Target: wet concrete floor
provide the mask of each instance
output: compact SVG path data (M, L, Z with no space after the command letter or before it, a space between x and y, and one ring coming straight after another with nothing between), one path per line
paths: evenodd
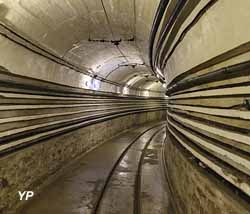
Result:
M96 213L107 214L130 214L134 213L134 209L138 209L138 213L151 214L173 214L169 201L168 194L165 187L160 157L161 157L162 146L165 138L165 131L164 126L152 123L129 131L109 141L87 154L76 164L63 175L54 182L49 185L20 211L19 214L88 214Z

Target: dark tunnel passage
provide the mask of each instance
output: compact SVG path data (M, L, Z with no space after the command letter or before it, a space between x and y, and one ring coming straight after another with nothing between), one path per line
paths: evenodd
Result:
M250 2L245 0L230 1L226 0L0 0L0 214L207 214L250 214L250 83L249 79L250 69Z

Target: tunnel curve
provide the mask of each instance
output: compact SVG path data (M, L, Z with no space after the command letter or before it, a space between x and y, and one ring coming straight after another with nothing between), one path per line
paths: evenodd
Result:
M250 68L249 54L250 48L249 12L250 3L244 0L233 1L223 0L39 0L0 0L0 159L0 214L10 213L27 204L18 201L16 194L17 189L33 188L38 192L58 174L69 166L72 161L93 151L107 141L111 142L121 133L136 129L150 122L165 124L164 136L157 154L158 161L162 161L156 171L162 167L161 172L166 181L171 208L177 214L200 214L204 213L233 214L250 214L250 136L249 132L250 88L249 80ZM132 166L139 166L132 180L139 185L140 181L144 181L144 187L148 187L150 178L146 167L141 165L147 149L147 145L140 150L141 160ZM130 208L135 213L145 212L144 206L151 210L149 206L138 203L134 200ZM135 198L144 192L135 188L131 192ZM102 198L111 206L112 197ZM105 211L105 205L103 209L96 208L95 213ZM117 194L111 187L109 194Z

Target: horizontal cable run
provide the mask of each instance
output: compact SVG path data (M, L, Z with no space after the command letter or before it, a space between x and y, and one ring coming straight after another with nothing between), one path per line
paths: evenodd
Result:
M171 104L167 107L174 109L179 109L187 111L197 112L205 114L220 116L234 118L238 118L246 120L250 120L250 113L249 111L245 111L229 109L210 108L204 107L191 106L183 105L171 105Z
M205 84L217 82L225 80L234 79L232 78L242 77L246 76L250 74L250 69L249 71L250 66L250 62L248 61L249 62L245 62L227 67L222 68L218 70L203 75L182 80L168 88L167 90L167 94L173 94L173 93L194 87L200 86Z
M169 131L177 141L181 145L205 165L205 168L209 168L249 197L250 197L250 160L249 156L250 150L250 138L248 126L247 126L249 119L249 111L244 111L228 109L222 109L185 105L177 104L179 105L169 104L167 113L168 119L168 127Z
M218 89L206 90L189 93L182 94L176 95L169 97L169 99L182 99L193 98L208 97L225 96L235 96L244 95L248 95L250 91L250 86L240 86L242 87L238 87L226 88Z
M237 64L214 71L211 71L199 76L188 77L173 84L167 89L168 99L168 108L167 112L168 118L168 128L170 133L180 145L191 153L196 158L204 164L206 168L216 173L221 180L225 180L233 186L234 188L248 197L250 197L250 160L249 156L250 152L250 113L249 115L250 105L249 99L250 89L248 78L249 74L249 62L244 62L240 64Z
M177 125L179 124L170 120L169 122L173 127L192 141L206 150L210 152L215 156L230 164L235 167L240 169L242 171L248 175L250 175L250 161L249 157L235 153L232 149L228 148L218 145L212 141L207 138L203 137L203 136L192 131L191 131L183 126Z
M195 121L173 113L168 112L168 115L175 119L183 124L187 124L193 127L195 127L214 134L217 134L218 136L233 140L234 140L237 142L239 142L247 145L250 146L250 136L233 131L221 128L220 130L218 127L214 127L210 125Z
M115 118L132 114L147 112L158 111L162 111L166 108L149 108L147 109L136 109L124 111L118 111L107 113L101 114L97 114L89 115L85 117L58 121L45 124L37 125L8 131L1 133L0 148L0 156L5 154L30 145L38 142L45 139L74 130L85 126L108 120Z
M169 138L172 142L179 145L185 150L192 154L193 158L198 161L205 170L237 192L241 196L250 198L250 96L250 84L249 77L250 73L249 48L249 40L243 40L235 46L230 46L230 43L226 48L221 44L216 44L216 50L205 50L209 45L213 44L213 40L224 33L218 31L216 35L212 35L205 33L201 29L216 9L219 10L219 1L215 0L208 0L206 1L171 1L169 7L165 7L163 11L167 13L164 20L158 21L161 29L157 29L150 46L152 50L150 50L152 65L160 72L164 73L167 78L168 83L166 90L167 100L167 115Z
M115 118L133 114L139 114L141 113L165 111L167 107L167 102L165 98L129 96L101 92L89 93L85 90L81 90L61 85L19 76L4 72L0 73L4 77L0 80L5 87L0 86L0 156L5 155L55 136L86 126Z
M169 132L171 133L178 142L179 143L195 157L206 165L204 166L209 168L224 179L240 190L248 196L250 196L250 187L249 176L248 176L243 173L242 173L233 167L231 167L228 165L219 160L212 155L203 151L202 149L197 146L191 141L187 138L177 131L169 123L168 128Z
M85 75L86 77L94 79L99 81L109 86L109 88L114 88L121 89L125 87L127 87L136 92L150 91L157 94L161 94L161 91L147 90L142 88L130 86L125 85L127 84L122 84L118 82L106 79L99 75L91 73L93 72L91 68L88 68L69 61L69 60L64 58L63 56L59 56L57 53L53 53L53 51L41 46L41 45L36 42L31 40L30 38L26 38L12 29L6 25L0 22L0 36L1 36L21 47L26 49L41 57L50 61L53 63L71 70L76 73L79 73ZM3 69L2 69L0 65L0 73L1 73ZM85 88L86 90L90 90L91 89Z

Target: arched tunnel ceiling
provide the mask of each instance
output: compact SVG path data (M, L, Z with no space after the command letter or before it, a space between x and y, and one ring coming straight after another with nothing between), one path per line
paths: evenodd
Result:
M149 65L148 53L149 39L151 29L156 9L160 0L150 0L146 1L140 0L41 0L0 0L0 9L1 7L0 19L1 23L19 33L27 39L37 43L47 50L72 63L78 66L82 69L90 73L115 82L121 83L125 83L130 80L133 75L142 75L139 87L143 87L144 82L155 81L155 77L143 82L145 74L152 75L153 73ZM159 84L159 89L162 89Z
M147 75L152 75L148 73L148 68L144 65L131 66L129 65L124 64L119 67L119 72L110 72L108 78L112 80L116 79L118 81L124 83L128 81L132 77L136 75L138 76L138 75L142 76Z

